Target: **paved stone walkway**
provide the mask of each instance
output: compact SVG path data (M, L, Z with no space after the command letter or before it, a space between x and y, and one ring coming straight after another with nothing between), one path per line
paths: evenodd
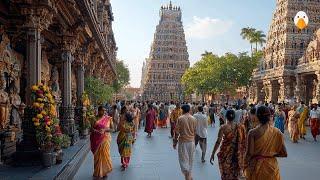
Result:
M117 150L116 140L116 134L114 134L111 149L114 168L108 179L111 180L178 180L183 179L179 166L177 158L177 152L172 147L172 140L168 138L169 134L169 128L167 129L157 129L151 138L147 138L145 133L141 130L139 133L138 139L133 149L133 154L129 168L124 172L121 171L120 157ZM284 159L279 159L282 178L284 180L299 180L303 179L308 180L320 180L320 142L316 143L312 142L312 138L308 137L306 141L302 141L298 144L291 143L286 136L286 141L289 157ZM193 175L195 180L206 180L211 179L216 180L220 179L220 176L216 157L215 165L213 166L208 162L217 134L217 128L209 128L207 162L203 164L200 160L201 155L201 151L198 145L195 156ZM76 180L83 180L92 179L93 165L93 158L92 153L89 153L84 162L77 173L74 178Z

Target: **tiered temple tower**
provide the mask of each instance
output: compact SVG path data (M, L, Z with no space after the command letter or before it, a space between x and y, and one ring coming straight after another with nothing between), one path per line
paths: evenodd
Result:
M157 25L153 43L152 42L149 58L146 59L141 85L142 85L143 92L142 96L143 100L154 100L161 101L180 100L184 99L183 94L183 88L181 84L181 78L185 71L190 65L188 58L189 58L182 21L182 13L180 7L173 6L171 2L166 6L162 6L160 10L160 20L158 25Z
M283 0L277 0L276 10L273 15L272 21L267 38L267 42L264 51L264 57L259 68L254 73L253 84L250 90L250 100L254 102L261 101L273 101L275 102L303 100L308 101L313 97L308 97L304 94L312 93L312 88L309 89L310 93L308 92L298 93L300 86L298 88L297 84L299 84L301 77L298 77L298 71L302 71L297 69L300 59L304 54L309 43L312 39L316 30L320 27L320 18L319 20L320 12L320 5L319 1ZM298 11L305 11L308 15L310 20L307 28L302 31L295 27L293 18ZM312 82L315 77L310 77ZM303 93L304 98L300 99Z

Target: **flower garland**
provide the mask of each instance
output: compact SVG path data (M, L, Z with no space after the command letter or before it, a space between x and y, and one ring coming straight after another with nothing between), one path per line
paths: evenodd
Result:
M92 123L95 119L96 118L95 113L94 107L91 104L88 94L85 91L82 95L82 103L84 108L85 106L86 110L86 111L83 124L83 128L85 129L90 128Z
M33 101L32 107L36 114L36 115L32 120L36 130L36 138L40 148L51 148L55 146L58 146L57 142L61 142L56 139L61 137L62 133L59 125L59 121L57 117L56 106L55 101L53 97L49 88L42 84L32 86L32 92L31 97Z

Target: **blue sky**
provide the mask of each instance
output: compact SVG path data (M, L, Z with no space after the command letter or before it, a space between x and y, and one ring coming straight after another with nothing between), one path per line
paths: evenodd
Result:
M173 0L172 3L181 7L183 12L183 22L191 65L200 59L201 54L206 50L211 51L216 54L222 55L227 52L237 53L238 52L249 51L250 45L240 37L241 28L250 26L263 31L267 34L268 29L271 22L273 12L275 8L276 0ZM118 58L124 60L130 69L131 86L136 87L140 87L141 70L144 59L148 57L151 43L153 39L155 28L159 21L159 10L162 4L169 4L169 0L111 0L115 20L113 23L113 28L118 48Z

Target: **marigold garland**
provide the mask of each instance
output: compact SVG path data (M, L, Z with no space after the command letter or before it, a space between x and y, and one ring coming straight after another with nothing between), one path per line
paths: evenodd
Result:
M53 136L58 137L62 136L62 135L57 117L56 106L55 101L48 87L42 84L38 84L40 85L35 85L31 87L32 93L33 104L32 108L36 113L36 115L32 120L36 130L36 138L38 143L41 148L43 147L50 146L58 146L52 138Z

